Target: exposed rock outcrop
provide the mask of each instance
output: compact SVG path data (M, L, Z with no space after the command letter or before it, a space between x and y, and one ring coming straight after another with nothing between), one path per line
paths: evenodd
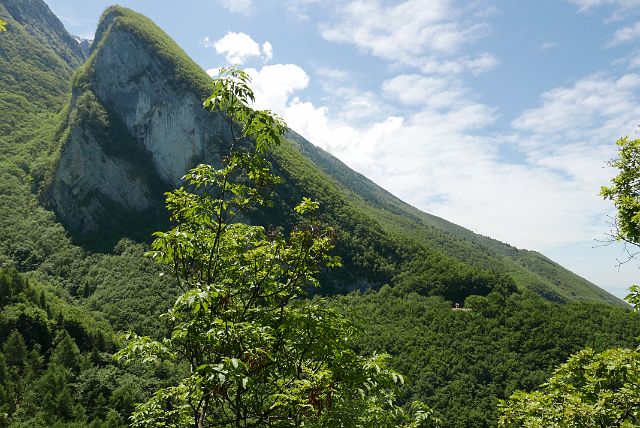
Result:
M129 219L133 216L146 216L162 210L162 193L180 184L180 179L188 169L203 161L216 163L221 145L230 140L224 131L229 127L224 118L203 109L202 102L207 93L202 81L176 80L175 64L158 54L150 35L140 33L136 27L123 21L118 8L113 8L103 17L98 32L102 37L95 42L91 58L75 77L67 127L59 161L48 194L48 198L59 217L72 230L86 236L109 223L114 210L127 213Z

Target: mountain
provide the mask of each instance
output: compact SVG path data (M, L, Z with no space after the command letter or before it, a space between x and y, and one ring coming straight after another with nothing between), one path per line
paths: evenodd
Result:
M101 250L108 249L120 236L143 238L166 217L162 207L161 193L179 185L181 176L198 162L216 163L229 138L222 117L203 110L201 101L212 92L211 79L165 33L146 17L121 7L111 7L102 15L89 59L74 75L66 116L61 125L60 156L47 186L46 199L77 241ZM556 301L590 300L620 303L617 299L538 253L517 249L418 210L403 202L290 130L287 141L272 154L274 167L286 184L275 191L275 208L253 215L253 221L284 227L291 224L290 209L302 195L307 195L321 201L325 219L338 227L338 252L344 259L346 268L325 277L327 287L338 290L377 287L385 283L397 283L427 293L443 293L448 298L460 300L469 294L486 294L500 282L490 271L511 277L517 285Z
M74 41L57 18L41 0L1 0L0 5L0 18L7 22L7 30L0 39L0 231L0 266L13 266L23 271L29 271L47 265L50 271L53 260L58 267L67 264L61 248L67 248L68 239L64 230L56 221L51 212L41 206L35 194L40 186L39 177L55 163L58 155L56 133L60 119L64 115L60 113L67 101L69 83L76 68L85 61ZM70 261L75 258L78 249L67 252Z
M92 45L73 38L41 0L0 0L0 19L8 22L8 32L0 34L0 345L0 426L17 427L81 426L124 427L136 402L145 401L158 387L171 384L178 368L162 365L145 366L116 364L111 355L121 344L116 335L124 330L163 338L168 326L160 316L175 300L178 291L168 274L143 254L150 232L168 226L161 193L175 187L183 170L200 161L216 163L229 140L218 115L204 112L200 101L211 92L211 79L149 19L123 8L107 8ZM245 221L286 228L292 224L291 206L307 195L320 200L324 221L337 227L338 251L346 266L323 276L324 293L370 287L376 290L334 295L320 302L344 312L362 333L353 346L360 354L389 353L392 364L407 376L399 401L423 400L443 421L442 427L497 426L497 399L505 399L517 389L535 390L567 356L587 346L598 351L613 347L636 347L640 323L617 299L537 253L514 248L411 207L290 130L284 143L271 154L271 161L285 183L273 191L274 207L251 214ZM467 310L452 310L450 301L461 302L469 294L486 294L467 298ZM512 293L515 282L521 291Z

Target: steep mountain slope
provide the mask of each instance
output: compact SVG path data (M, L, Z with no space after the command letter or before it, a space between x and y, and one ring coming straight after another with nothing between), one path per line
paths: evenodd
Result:
M31 270L49 260L57 259L60 263L54 262L59 266L65 265L62 248L66 248L67 237L62 227L55 223L52 213L42 209L32 191L37 189L39 182L37 177L52 164L57 155L55 142L57 126L63 116L59 113L67 100L69 83L75 67L84 60L73 47L75 43L55 16L41 0L0 0L0 18L8 23L7 30L0 38L0 259L0 267L4 265L14 266L22 271Z
M105 11L98 27L91 57L73 78L71 96L61 135L61 154L47 191L48 199L60 218L79 240L99 248L108 248L122 235L140 237L163 218L161 192L177 186L183 173L199 162L216 163L228 140L222 118L201 109L201 100L211 92L210 78L167 35L148 19L125 8L113 7ZM347 267L324 278L330 288L343 289L377 287L389 281L428 294L442 294L453 300L462 300L467 294L484 294L506 285L504 278L491 273L507 274L519 285L555 301L592 300L620 303L616 298L537 253L519 250L497 241L478 235L444 220L421 212L396 198L292 131L287 142L272 153L274 166L286 184L275 190L275 208L253 214L253 221L284 227L291 225L290 208L302 196L312 196L322 203L325 219L338 227L338 251Z
M38 0L6 0L1 3L14 20L24 27L28 33L38 40L42 45L51 50L66 62L69 66L74 68L82 64L86 56L77 40L68 33L60 21L49 9L46 4Z
M7 136L19 128L26 128L24 121L32 113L43 110L56 111L60 108L66 94L69 80L74 70L84 59L77 43L68 34L60 22L50 11L43 2L36 0L2 0L0 4L0 17L8 22L6 35L0 41L0 87L3 95L0 99L0 135Z
M290 138L299 144L298 150L326 174L342 185L344 191L352 194L350 198L359 197L364 198L368 212L372 213L386 228L410 240L417 238L439 250L466 262L485 268L506 272L515 279L518 284L525 285L543 296L551 290L551 299L556 290L547 289L549 281L563 289L563 296L579 300L584 297L580 290L586 288L594 296L598 296L606 301L612 301L608 293L537 252L518 249L510 245L476 233L438 217L421 211L399 199L358 173L352 170L330 154L310 143L295 133L291 133Z

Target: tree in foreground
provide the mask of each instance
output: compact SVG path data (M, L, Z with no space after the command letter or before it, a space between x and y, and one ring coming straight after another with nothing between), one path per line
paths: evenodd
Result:
M501 414L498 426L505 427L550 428L557 427L634 427L640 426L640 353L635 350L616 348L597 353L590 349L583 350L570 357L568 361L559 367L541 390L529 393L518 391L511 396L508 401L500 403Z
M640 139L631 140L627 137L617 140L618 150L618 157L609 162L609 165L617 169L619 173L613 178L611 186L603 186L600 193L604 198L613 201L617 211L613 224L614 228L611 234L611 239L624 243L628 257L623 263L636 257L640 252ZM634 306L640 305L640 286L632 285L630 289L630 293L625 299Z
M339 266L339 259L328 254L333 247L334 232L315 219L319 204L305 197L295 209L300 222L288 233L238 222L248 211L269 203L266 197L269 188L280 181L265 158L268 151L279 143L286 128L284 122L269 111L255 111L250 106L254 100L247 74L239 70L223 69L215 81L214 92L204 103L206 108L223 113L228 122L231 141L220 168L200 164L185 175L186 185L167 194L167 205L175 226L171 231L156 233L150 254L156 260L168 266L183 292L164 317L170 327L170 336L160 341L129 334L127 346L116 355L120 359L150 361L169 360L184 368L184 377L176 384L156 391L150 400L138 406L131 419L135 427L263 427L360 427L433 426L437 423L428 407L415 402L410 413L395 405L395 396L404 379L385 365L385 356L360 357L349 347L355 329L345 318L315 301L303 298L307 289L318 286L317 274L321 269Z
M572 355L567 362L559 367L549 381L540 390L529 393L518 391L507 400L499 404L501 414L498 425L506 427L640 427L640 351L636 350L615 348L597 354L589 348ZM603 186L600 193L604 198L613 201L617 210L611 238L634 248L640 248L640 140L630 140L626 137L618 140L618 157L608 164L619 171L610 186ZM640 287L633 285L626 300L634 306L634 313L640 309ZM639 253L627 247L628 262Z

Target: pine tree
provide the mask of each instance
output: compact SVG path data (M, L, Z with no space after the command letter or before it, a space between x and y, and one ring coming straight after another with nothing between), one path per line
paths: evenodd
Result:
M25 364L27 355L27 348L23 336L17 331L13 331L9 336L3 346L3 351L8 365L23 368Z

